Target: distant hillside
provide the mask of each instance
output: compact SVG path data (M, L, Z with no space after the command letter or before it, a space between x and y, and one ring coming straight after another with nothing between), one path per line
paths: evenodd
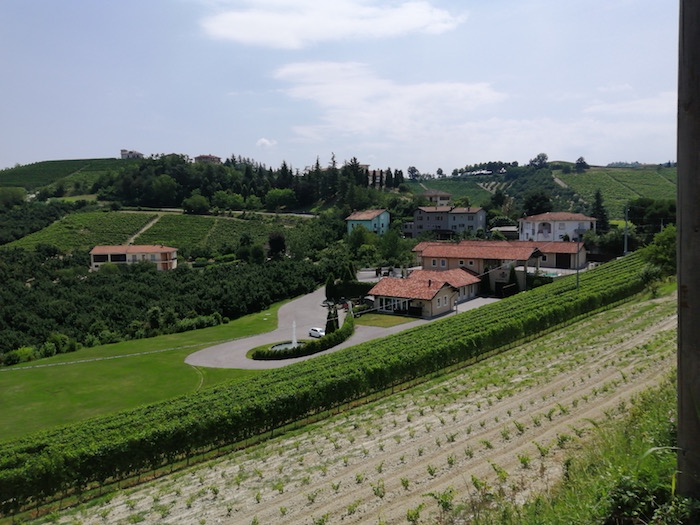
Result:
M104 172L118 170L135 160L124 160L113 158L104 159L84 159L44 161L0 171L0 186L22 187L30 191L40 188L61 183L66 190L72 190L77 189L77 193L87 193L95 180Z
M566 174L555 172L556 176L574 190L587 202L592 202L595 191L600 189L606 207L611 218L620 219L624 217L624 209L626 202L642 197L675 200L676 195L677 172L675 167L671 168L652 166L644 166L635 168L625 167L616 168L606 167L593 167L581 174L574 173Z
M605 206L611 219L623 219L625 203L641 197L676 200L676 167L644 166L634 167L592 167L582 173L565 173L560 169L553 170L550 176L544 178L542 174L545 170L534 173L512 177L507 174L471 175L452 178L426 179L419 182L409 181L408 186L414 194L422 193L427 188L451 193L455 200L464 197L468 197L472 205L478 206L487 201L496 189L500 189L519 203L526 194L533 191L544 191L550 195L555 209L560 210L587 212L596 190L601 190ZM557 162L560 166L565 163Z

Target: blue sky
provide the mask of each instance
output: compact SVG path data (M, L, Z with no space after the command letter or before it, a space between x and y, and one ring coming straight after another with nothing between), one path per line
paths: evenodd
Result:
M526 162L542 151L552 160L575 161L580 155L593 165L625 160L653 163L675 160L678 3L667 0L197 0L1 0L0 5L0 168L51 159L117 157L121 148L138 150L147 155L163 153L242 155L277 168L283 160L300 170L318 160L327 166L333 152L340 163L353 157L376 168L406 169L410 164L427 173L493 160Z

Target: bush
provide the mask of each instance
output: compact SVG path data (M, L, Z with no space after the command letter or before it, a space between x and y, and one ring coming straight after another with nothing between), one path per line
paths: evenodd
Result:
M317 340L306 342L305 344L291 348L281 350L263 349L256 350L251 357L256 360L270 360L285 359L305 356L314 354L328 349L338 345L348 339L354 332L354 319L352 315L346 315L343 325L340 329Z

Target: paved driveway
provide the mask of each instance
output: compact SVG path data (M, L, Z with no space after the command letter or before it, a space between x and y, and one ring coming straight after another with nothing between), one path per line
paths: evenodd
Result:
M303 357L273 361L247 359L246 354L250 349L266 344L272 344L292 340L292 324L295 320L297 339L308 339L308 331L312 326L325 327L327 309L321 305L325 297L325 287L321 288L312 293L291 301L280 308L278 312L278 328L270 332L227 342L203 349L188 356L184 361L190 365L217 368L266 369L279 368L297 362L313 358L319 355L329 353L364 342L379 338L433 321L422 319L387 328L357 325L354 333L348 340L326 351ZM496 301L498 299L479 298L458 305L459 313ZM339 310L341 324L345 314Z

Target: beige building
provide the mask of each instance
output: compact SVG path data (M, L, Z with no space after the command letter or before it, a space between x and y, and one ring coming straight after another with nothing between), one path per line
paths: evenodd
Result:
M132 264L146 261L156 264L158 270L174 270L177 266L177 249L171 247L160 245L123 245L113 246L103 245L94 247L90 252L91 262L91 270L98 270L102 264L106 263L123 264Z
M374 296L374 304L377 311L387 313L394 313L426 318L431 318L448 313L454 309L457 304L476 297L480 279L464 270L456 270L440 272L425 270L415 270L406 279L387 277L382 279L369 291L369 295Z

